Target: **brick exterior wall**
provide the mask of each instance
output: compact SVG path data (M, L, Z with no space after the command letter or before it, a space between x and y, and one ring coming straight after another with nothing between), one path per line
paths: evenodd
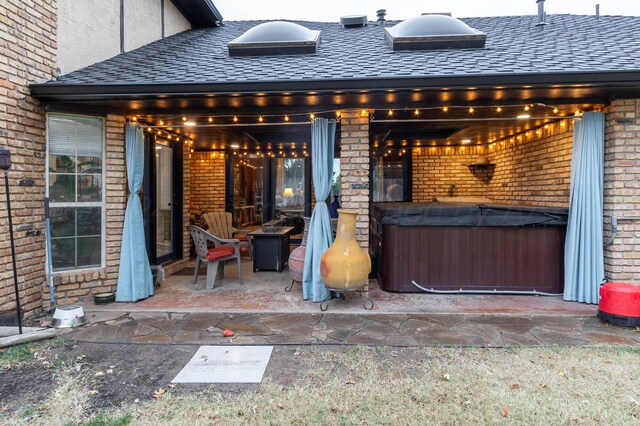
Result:
M46 81L56 76L56 0L34 0L26 4L21 0L5 0L0 8L0 112L0 146L7 148L12 152L13 167L9 175L20 297L25 317L31 316L41 308L41 289L45 279L43 256L45 249L44 220L44 207L45 179L44 175L46 138L45 129L45 112L41 104L30 96L28 87L29 83ZM0 191L0 311L14 311L15 304L4 177L0 175L2 183Z
M342 113L341 122L341 145L340 158L341 180L341 207L345 209L354 209L359 211L356 223L356 238L361 247L368 249L369 231L369 169L370 165L369 142L369 117L360 117L360 110L347 110Z
M356 239L361 247L368 252L369 246L369 179L370 157L369 132L369 117L360 117L360 110L348 110L342 112L341 121L341 140L340 161L341 183L341 208L358 210L358 215L356 219ZM368 283L363 289L364 294L368 294Z
M88 299L91 295L102 292L115 291L117 286L123 227L127 198L127 184L125 164L125 116L107 115L105 121L106 136L105 143L105 168L106 172L104 185L105 193L105 216L106 221L105 250L105 267L89 269L84 271L61 272L55 274L55 287L56 303L61 305L74 303L79 300ZM48 308L48 289L46 281L42 287L43 305Z
M469 147L419 148L413 150L413 202L431 201L434 196L448 196L451 185L455 185L454 196L479 196L488 197L498 203L513 204L568 207L569 201L571 156L573 139L573 129L572 120L565 120L560 123L548 125L505 140L497 141L488 146ZM483 154L495 168L470 168L469 165L475 162Z
M220 211L224 211L225 207L225 159L223 153L215 152L195 152L191 154L190 169L190 195L191 199L190 208L190 217L201 212Z
M191 163L192 159L190 151L191 148L185 143L183 146L183 231L183 250L182 261L177 263L175 271L182 269L180 266L186 265L189 259L190 249L190 237L188 229L190 222L191 196L192 192L191 185Z
M608 280L631 282L640 285L640 99L614 100L606 111L605 132L604 216L605 228L604 235L606 240L611 234L611 217L615 215L618 219L618 232L612 244L604 249L605 275Z

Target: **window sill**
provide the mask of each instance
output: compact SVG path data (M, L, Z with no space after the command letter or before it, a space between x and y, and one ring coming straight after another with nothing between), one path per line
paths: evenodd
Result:
M58 271L60 272L54 272L54 283L55 285L79 282L95 281L105 279L106 277L106 267L94 267L92 268L81 269Z

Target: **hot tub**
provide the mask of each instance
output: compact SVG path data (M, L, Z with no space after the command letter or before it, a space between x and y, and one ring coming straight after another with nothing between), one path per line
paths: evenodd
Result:
M448 203L377 203L373 205L371 217L371 247L375 255L376 274L382 289L395 292L413 292L420 291L411 281L429 289L442 290L535 291L553 293L562 293L564 244L568 209L491 204Z

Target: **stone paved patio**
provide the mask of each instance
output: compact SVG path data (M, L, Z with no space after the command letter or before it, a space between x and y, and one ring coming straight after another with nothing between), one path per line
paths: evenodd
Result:
M589 346L598 345L617 345L640 346L640 332L603 323L593 316L560 317L504 315L498 316L476 315L372 314L354 314L322 313L308 314L273 313L168 313L146 312L123 313L113 312L95 312L88 314L89 324L66 335L66 339L88 342L155 344L237 344L278 344L297 345L310 344L411 346L472 346L491 347L565 345ZM223 338L223 329L231 329L236 335L231 338Z

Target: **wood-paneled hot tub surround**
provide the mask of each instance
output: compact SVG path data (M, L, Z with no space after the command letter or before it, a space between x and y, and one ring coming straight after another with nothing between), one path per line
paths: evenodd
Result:
M377 276L382 289L397 292L420 292L411 282L414 281L423 287L439 290L460 290L536 291L554 293L562 293L564 244L568 209L519 206L431 203L378 203L373 205L371 223L371 244L376 256Z

